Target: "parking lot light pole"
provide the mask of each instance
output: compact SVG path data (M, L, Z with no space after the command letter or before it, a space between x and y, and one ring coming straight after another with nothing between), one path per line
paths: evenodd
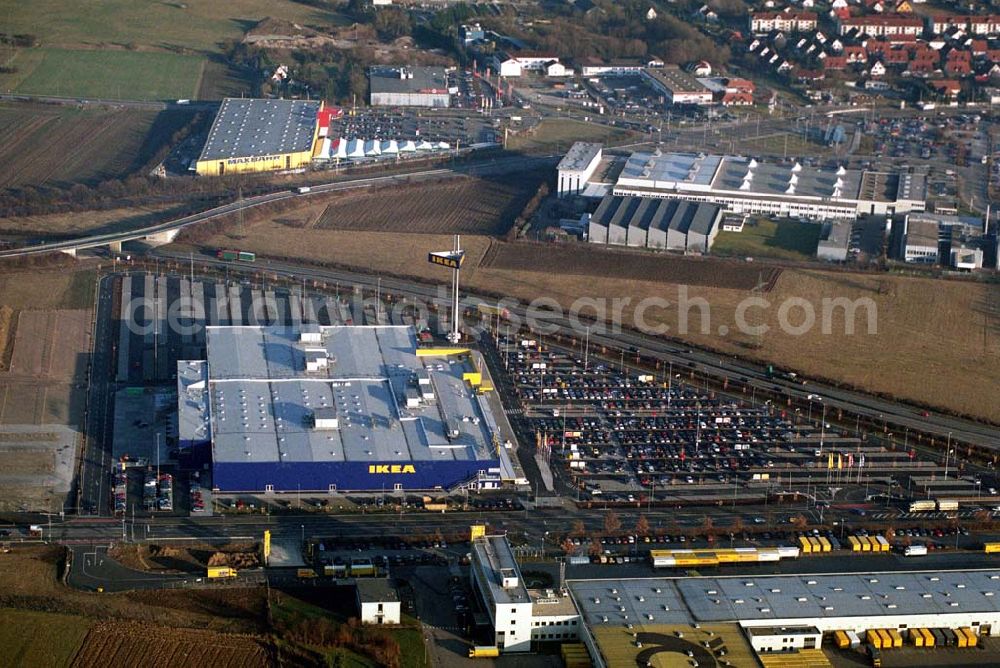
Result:
M946 451L945 468L944 475L947 480L949 470L949 459L951 452L950 443L952 432L948 432L947 438Z

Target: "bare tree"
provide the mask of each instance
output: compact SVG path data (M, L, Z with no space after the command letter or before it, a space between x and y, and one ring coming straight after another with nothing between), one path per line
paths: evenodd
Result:
M598 538L594 538L591 542L588 548L588 551L591 556L599 556L603 550L603 546Z
M567 537L562 542L560 546L564 553L568 556L572 555L575 551L576 547L572 540Z
M640 515L637 520L635 528L637 535L641 536L645 536L649 534L650 526L648 520L644 515Z
M621 528L621 520L617 513L611 511L605 516L604 523L604 527L605 533L611 535L617 533Z
M572 525L571 535L577 537L583 537L586 533L585 523L581 520L575 520Z

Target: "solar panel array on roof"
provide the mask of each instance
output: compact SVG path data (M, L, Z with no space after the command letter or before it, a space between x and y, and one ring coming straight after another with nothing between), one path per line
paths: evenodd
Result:
M222 103L211 128L199 161L278 155L305 152L311 152L321 103L317 101L226 98Z

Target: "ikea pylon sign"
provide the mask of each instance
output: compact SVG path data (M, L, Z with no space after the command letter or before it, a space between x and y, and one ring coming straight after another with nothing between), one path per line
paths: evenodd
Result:
M464 251L456 252L432 252L428 254L428 261L433 264L447 267L453 269L460 269L464 261Z

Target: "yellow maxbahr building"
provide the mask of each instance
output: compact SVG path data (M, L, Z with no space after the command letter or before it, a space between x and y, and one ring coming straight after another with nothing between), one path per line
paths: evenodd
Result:
M299 169L309 165L318 136L318 115L324 106L321 101L226 98L223 102L209 132L205 145L196 163L196 174L208 176L223 176L228 174Z

